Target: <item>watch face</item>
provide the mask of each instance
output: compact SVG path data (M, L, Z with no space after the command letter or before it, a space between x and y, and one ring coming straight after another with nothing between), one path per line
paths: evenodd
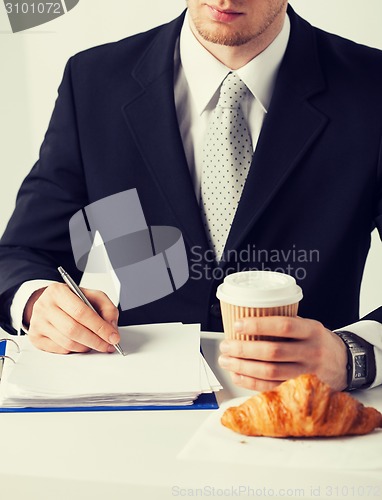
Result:
M355 355L354 360L354 375L356 379L365 378L366 378L366 358L365 354L361 354L359 355Z

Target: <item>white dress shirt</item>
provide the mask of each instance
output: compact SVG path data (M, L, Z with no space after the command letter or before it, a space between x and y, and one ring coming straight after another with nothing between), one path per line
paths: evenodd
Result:
M225 78L231 70L217 59L201 45L192 32L189 22L188 11L180 34L179 57L175 57L176 76L175 81L175 101L179 126L184 148L197 198L199 201L200 195L200 182L201 178L203 145L209 121L219 99L220 87ZM287 16L283 29L271 44L260 54L235 72L245 84L249 90L241 103L241 107L249 128L254 151L255 150L265 116L269 107L278 70L287 47L290 31L290 22Z
M200 186L202 167L202 157L203 143L209 120L218 101L221 83L231 70L223 64L201 45L192 32L187 11L175 53L175 77L174 94L179 126L184 148L197 198L200 199ZM249 90L241 106L248 125L254 150L257 144L264 119L269 107L278 71L288 44L290 29L290 22L287 15L282 30L272 43L261 53L244 66L235 71ZM377 369L376 379L371 387L382 384L382 325L375 321L361 321L340 329L354 333L374 345ZM49 285L53 281L33 280L23 284L16 293L11 306L11 315L13 327L19 332L21 328L23 311L27 301L34 291Z

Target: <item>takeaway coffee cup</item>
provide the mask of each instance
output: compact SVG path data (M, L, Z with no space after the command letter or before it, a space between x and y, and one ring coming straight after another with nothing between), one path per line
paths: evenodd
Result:
M222 314L225 337L229 339L247 340L272 339L275 337L267 337L238 333L234 329L235 320L246 317L275 316L296 316L299 303L303 296L302 290L296 283L294 278L286 274L269 271L244 271L227 276L217 290L217 296L220 301Z

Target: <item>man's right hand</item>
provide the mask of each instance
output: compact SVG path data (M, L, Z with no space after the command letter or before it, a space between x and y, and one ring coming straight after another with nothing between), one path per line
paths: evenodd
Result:
M53 353L66 354L73 352L86 352L92 349L102 352L115 352L114 345L120 341L117 325L118 319L118 310L104 292L81 288L83 292L96 310L98 314L92 310L64 284L54 283L45 288L35 291L27 302L24 310L23 323L29 325L28 335L32 343L39 349Z

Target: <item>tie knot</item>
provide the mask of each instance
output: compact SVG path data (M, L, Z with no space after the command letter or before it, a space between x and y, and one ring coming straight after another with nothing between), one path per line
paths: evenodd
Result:
M229 73L222 83L219 97L218 106L225 108L238 108L243 98L246 94L248 90L246 86L236 73Z

